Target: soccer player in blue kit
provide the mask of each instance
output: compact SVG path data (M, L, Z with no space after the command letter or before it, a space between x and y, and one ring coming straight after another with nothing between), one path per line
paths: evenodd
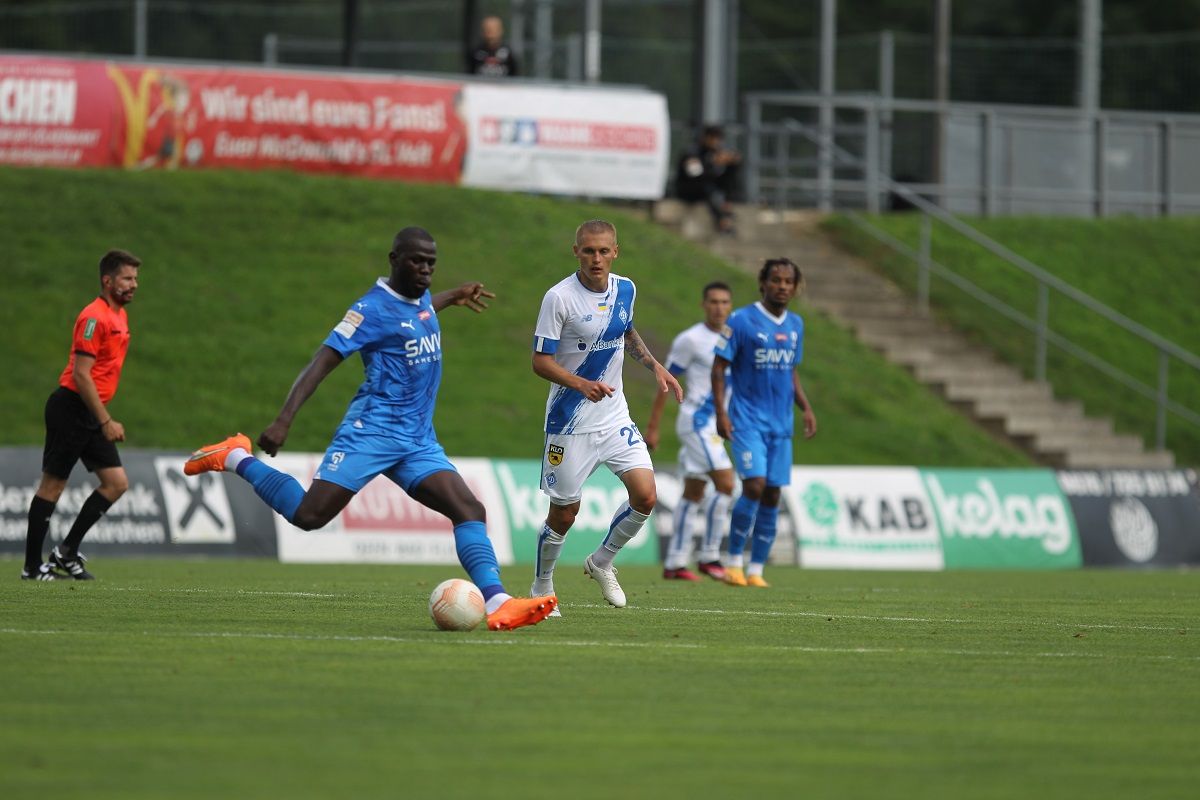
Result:
M452 520L458 560L484 595L489 630L508 630L541 622L557 605L556 597L513 598L504 591L494 549L486 533L484 508L446 456L433 429L434 408L441 377L442 346L437 313L450 305L466 306L477 312L487 308L484 298L495 297L476 281L434 295L429 292L437 258L436 243L425 229L410 226L396 234L389 257L391 272L349 309L295 381L277 417L258 438L258 445L272 457L282 448L295 415L325 377L355 351L361 354L366 376L349 407L307 492L293 477L276 470L252 455L250 439L241 433L195 451L183 469L189 475L222 470L236 471L268 505L297 527L312 531L330 522L370 480L383 473L412 498Z
M803 412L805 438L812 438L817 432L817 420L794 369L802 359L804 326L802 318L786 308L800 289L802 277L799 267L787 258L768 259L758 274L761 300L737 310L729 320L715 348L711 379L718 434L730 441L734 464L742 481L742 493L732 509L725 581L731 585L768 587L762 573L775 538L781 488L789 484L792 464L793 401ZM724 404L727 367L732 395L728 412ZM750 563L744 566L743 560L746 541L753 535Z

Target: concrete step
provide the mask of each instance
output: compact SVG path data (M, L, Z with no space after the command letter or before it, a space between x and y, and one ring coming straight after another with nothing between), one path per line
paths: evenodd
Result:
M899 297L883 296L877 293L863 293L863 296L851 297L847 295L830 297L819 290L811 297L825 312L849 319L859 318L872 319L922 318L917 313L915 307Z
M1128 468L1151 469L1170 469L1176 466L1173 454L1169 451L1145 451L1136 454L1124 452L1116 452L1098 449L1087 449L1073 451L1064 455L1061 462L1056 465L1063 468Z
M965 384L944 384L933 386L935 390L952 403L957 404L969 404L973 409L1005 402L1022 403L1037 399L1048 400L1054 398L1050 385L1026 382L1018 384L975 385Z
M1114 435L1113 421L1108 418L1093 418L1066 412L1055 414L1042 414L1034 415L1026 412L1004 417L1003 432L1012 437L1025 437L1032 438L1042 434L1060 431L1069 431L1099 438Z
M918 339L899 340L889 337L880 337L874 338L869 336L860 340L878 350L889 360L913 370L925 365L934 364L948 358L965 359L979 354L979 349L957 337L934 337ZM979 355L981 360L985 360L986 355Z
M846 320L851 326L862 333L873 335L879 334L893 338L943 336L951 333L932 320L920 317L898 318L847 318Z
M911 370L915 378L927 384L942 384L953 383L957 380L967 383L993 384L1000 383L1016 384L1026 379L1017 369L994 359L977 359L969 357L945 357L920 363Z
M1033 437L1032 447L1050 453L1063 453L1086 450L1098 450L1127 453L1134 455L1139 455L1145 452L1144 441L1138 436L1121 434L1091 435L1085 431L1065 430L1044 432Z

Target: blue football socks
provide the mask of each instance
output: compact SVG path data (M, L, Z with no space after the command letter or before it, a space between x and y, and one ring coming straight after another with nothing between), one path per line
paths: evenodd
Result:
M456 551L461 564L473 582L481 591L486 601L495 595L505 593L500 578L498 561L493 547L487 535L485 523L478 521L467 521L454 526L454 532Z
M730 525L729 540L729 555L741 555L744 551L745 544L755 525L755 521L759 508L759 502L751 500L743 495L734 503Z
M754 526L750 560L752 564L765 564L768 558L777 533L778 506L761 505L758 510Z
M294 478L271 467L251 455L241 460L236 469L237 474L250 483L257 495L272 508L291 523L294 519L294 515L305 495L305 490Z

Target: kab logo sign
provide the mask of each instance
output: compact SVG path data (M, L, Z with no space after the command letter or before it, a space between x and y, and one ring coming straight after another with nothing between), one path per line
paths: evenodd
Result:
M783 490L784 502L795 524L802 566L820 568L940 569L942 565L941 547L932 512L918 470L910 468L817 468L793 467L791 484Z
M1052 472L1045 470L974 471L970 470L922 470L922 476L940 529L945 568L1072 568L1081 566L1081 552L1073 514Z

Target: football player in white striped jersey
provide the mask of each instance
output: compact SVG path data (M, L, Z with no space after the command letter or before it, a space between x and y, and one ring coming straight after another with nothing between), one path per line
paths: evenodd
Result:
M617 580L612 558L639 532L655 506L656 492L653 467L646 445L631 418L622 389L622 354L627 355L653 372L660 392L672 392L677 402L682 402L682 389L674 376L655 360L633 326L636 289L631 279L612 274L612 263L619 255L615 226L603 220L591 220L578 226L573 249L579 268L545 293L534 335L533 372L552 384L547 403L541 489L550 499L548 515L539 537L534 586L539 592L553 585L553 572L567 534L579 510L584 480L602 463L624 483L629 497L614 514L607 536L585 562L585 573L597 581L607 602L616 607L626 606L626 597Z
M733 467L723 440L716 430L716 418L711 385L711 371L715 348L732 309L732 295L728 285L718 281L705 286L701 294L704 320L683 331L675 338L667 359L667 368L674 375L683 376L686 393L677 418L676 429L681 445L679 460L684 479L683 494L675 511L673 529L664 564L663 578L698 581L700 577L686 568L693 549L693 515L698 509L704 518L704 534L698 560L698 570L717 580L724 580L725 572L720 560L720 546L728 529L734 478ZM659 429L666 396L658 393L653 403L644 439L651 450L657 449L660 437ZM711 480L714 491L705 497L706 484Z

